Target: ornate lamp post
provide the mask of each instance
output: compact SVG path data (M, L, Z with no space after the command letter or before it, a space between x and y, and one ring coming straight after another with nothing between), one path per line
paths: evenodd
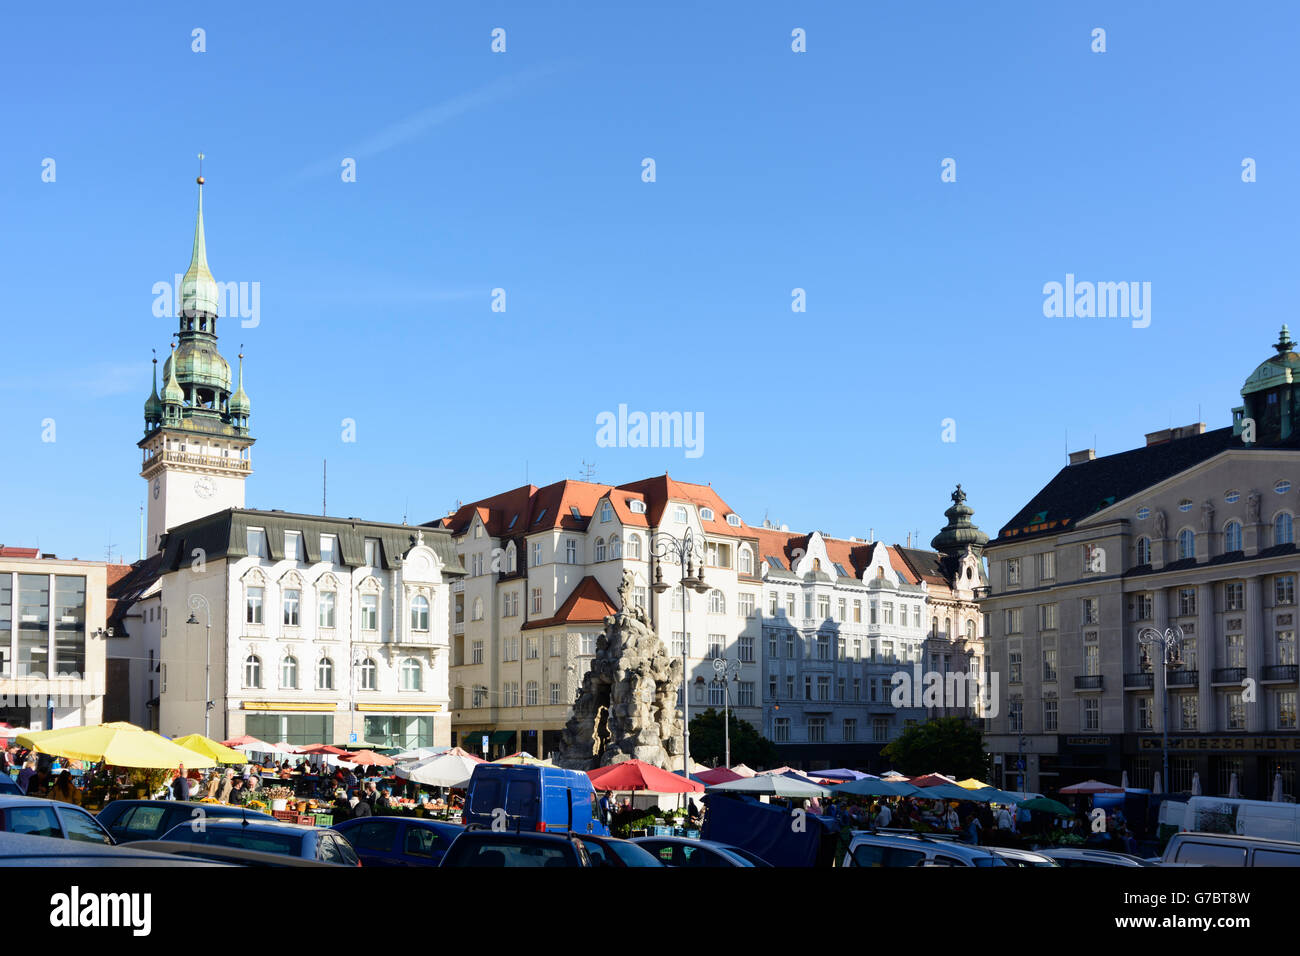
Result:
M210 672L211 616L210 607L205 596L194 592L188 596L188 604L192 611L186 622L187 625L194 625L199 623L195 613L200 607L204 609L207 617L206 630L205 661L205 711L204 736L210 738L210 714L214 704L211 698L210 689Z
M695 536L689 527L681 538L662 532L656 533L651 540L651 552L655 559L652 586L656 594L662 594L672 587L663 577L662 563L666 559L674 561L681 569L683 640L682 657L683 769L685 775L689 778L689 714L688 659L689 643L686 612L688 588L702 594L710 590L703 577L704 552L702 539ZM696 559L700 565L698 576L694 569Z
M1166 628L1163 632L1153 627L1144 627L1139 632L1137 641L1146 650L1149 658L1149 648L1160 646L1164 679L1162 702L1162 753L1163 785L1166 792L1170 792L1171 783L1169 775L1168 756L1168 672L1170 667L1177 668L1182 666L1181 645L1184 635L1181 627L1176 624Z
M713 660L715 675L713 682L721 684L724 692L724 765L730 768L729 721L729 683L737 680L740 667L739 662L720 657Z

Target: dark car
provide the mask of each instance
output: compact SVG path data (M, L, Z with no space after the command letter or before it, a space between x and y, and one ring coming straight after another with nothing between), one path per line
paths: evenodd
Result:
M467 829L456 838L439 863L443 867L591 867L592 862L586 848L580 840L567 834L561 834L497 831L486 829Z
M115 845L113 837L90 813L76 806L48 799L20 796L1 796L0 801L0 831L108 845Z
M393 816L372 816L351 819L334 824L332 828L346 837L365 866L437 866L452 843L465 829L459 825L424 819Z
M663 867L663 863L645 849L633 842L617 838L581 834L577 836L585 846L593 867Z
M744 867L767 866L765 862L756 863L748 856L731 845L696 839L668 837L637 837L632 841L658 858L667 867Z
M100 843L66 840L16 833L0 832L0 867L62 867L78 869L108 867L204 867L228 865L209 861L146 851Z
M347 838L329 828L284 823L276 820L255 820L251 818L247 820L224 820L208 821L200 828L183 823L164 833L159 842L231 847L349 866L362 865ZM201 855L201 849L196 849L196 855Z
M123 799L110 801L98 813L97 818L119 844L147 840L156 840L178 825L191 823L196 820L231 819L247 818L262 821L275 819L267 814L227 805L157 800Z

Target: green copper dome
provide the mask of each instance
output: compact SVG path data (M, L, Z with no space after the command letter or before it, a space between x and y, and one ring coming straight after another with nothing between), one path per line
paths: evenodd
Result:
M242 352L238 354L239 362L239 379L237 389L229 400L229 410L232 415L247 418L251 413L251 405L243 386L242 362L243 356Z
M202 200L202 176L199 181L198 212L191 261L181 283L181 307L182 315L204 312L213 315L217 315L218 295L217 285L207 263Z
M1288 326L1283 324L1278 342L1273 346L1277 354L1259 365L1247 379L1241 390L1242 397L1281 386L1300 382L1300 356L1294 350L1296 343L1291 339Z
M214 343L197 337L182 339L170 358L165 362L163 371L164 377L173 371L179 382L217 388L226 392L230 392L232 376L229 365L216 349Z
M178 405L184 402L184 394L178 383L170 357L164 365L164 374L166 381L162 395L163 404L173 404ZM175 353L173 349L173 358Z
M979 555L988 541L988 536L972 523L973 510L965 504L966 496L959 483L951 496L954 504L944 512L949 522L942 531L932 539L931 544L935 551L946 554L956 554L963 551L968 545Z
M153 385L150 397L145 401L144 414L147 424L160 421L162 417L162 403L159 396L156 383L157 379L157 364L156 357L153 361Z

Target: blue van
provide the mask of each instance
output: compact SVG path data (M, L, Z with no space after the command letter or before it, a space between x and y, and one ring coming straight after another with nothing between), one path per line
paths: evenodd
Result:
M495 820L497 829L539 832L560 832L569 831L609 836L608 827L601 822L597 797L590 778L585 772L548 767L486 763L475 766L468 788L463 819L465 825L492 829Z

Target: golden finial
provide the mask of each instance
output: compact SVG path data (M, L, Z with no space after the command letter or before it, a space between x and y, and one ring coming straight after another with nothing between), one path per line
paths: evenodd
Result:
M202 172L202 160L205 158L203 153L198 153L199 165L199 174L196 181L199 185L203 185L205 181Z

